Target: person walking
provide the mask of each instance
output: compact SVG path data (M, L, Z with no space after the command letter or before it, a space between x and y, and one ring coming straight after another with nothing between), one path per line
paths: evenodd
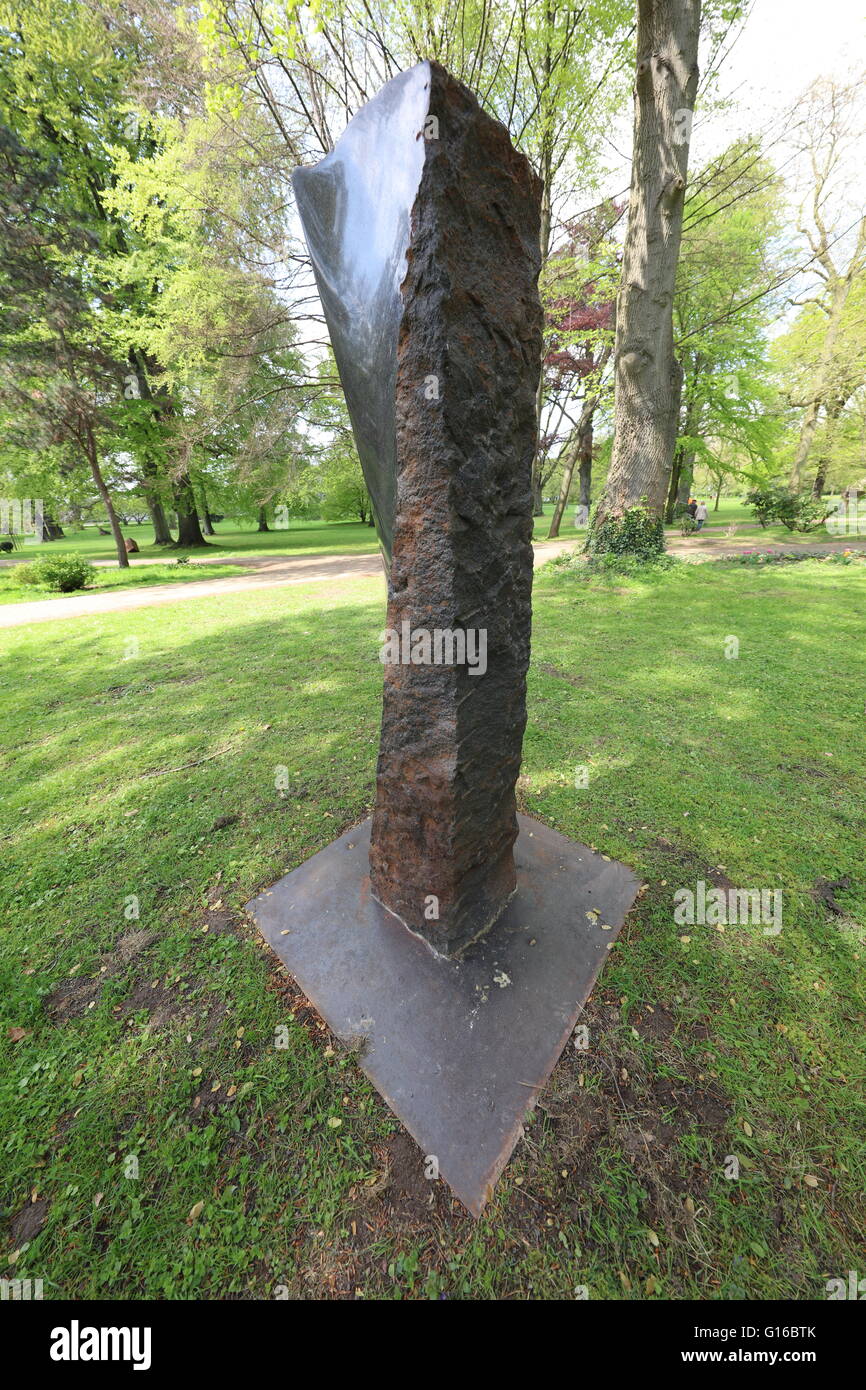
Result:
M689 515L694 519L697 508L697 500L690 496L687 503L686 510Z
M700 532L708 516L708 508L704 502L698 502L694 515L696 523L696 530Z

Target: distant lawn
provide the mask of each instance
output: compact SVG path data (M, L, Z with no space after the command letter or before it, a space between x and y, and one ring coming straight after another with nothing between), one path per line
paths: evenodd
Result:
M228 519L215 525L216 535L208 539L207 547L191 549L153 546L153 530L149 524L123 526L123 535L136 539L142 555L130 557L133 565L162 558L170 563L179 556L188 555L197 559L213 557L219 558L258 552L281 554L311 553L362 554L378 551L375 530L358 522L290 521L289 527L260 533L254 528L239 528L236 522ZM91 560L117 560L113 537L99 534L93 526L81 531L68 532L64 538L38 546L29 542L11 558L26 557L44 552L81 554Z
M568 1047L480 1224L423 1176L420 1154L245 921L245 901L369 812L373 791L382 675L376 652L383 614L379 581L342 582L338 599L313 585L68 621L0 635L3 770L0 977L0 1115L4 1276L43 1278L46 1297L273 1298L278 1284L303 1297L570 1299L584 1285L593 1299L823 1299L825 1280L861 1267L866 1188L863 997L866 746L863 718L866 570L806 562L790 568L682 567L661 580L594 582L544 569L537 577L522 806L552 826L634 866L646 885L588 1006L589 1052ZM784 931L771 938L758 926L676 926L672 894L699 881L784 892ZM575 766L589 767L589 789L575 789ZM276 768L288 769L288 792L275 789ZM288 1028L289 1049L275 1047L276 1027Z
M207 547L194 550L157 547L152 544L153 531L150 524L123 526L123 534L137 540L141 554L130 558L134 567L163 556L169 564L179 555L189 555L197 559L260 553L287 554L359 554L376 553L379 548L375 530L362 523L349 521L291 520L288 527L260 533L254 528L238 528L236 524L227 520L216 525L216 535L208 539ZM37 554L74 552L94 561L114 561L116 556L112 537L100 535L92 526L82 531L67 533L64 539L38 546L29 542L9 559L31 558ZM545 516L536 518L535 539L545 539L554 507L551 503L545 505ZM572 525L575 507L571 507L562 522L561 538L577 538L579 534Z
M792 532L780 524L763 528L758 525L751 508L735 498L721 498L718 510L714 512L712 498L698 492L697 496L702 497L709 508L709 514L704 527L717 537L721 534L716 528L734 527L734 538L739 541L746 540L757 545L781 542L794 548L799 545L833 541L839 538L832 535L822 526L810 533ZM680 534L679 523L665 528L668 538L677 538ZM834 506L839 499L835 496L827 496L827 506Z
M98 569L84 590L73 591L81 594L145 586L194 582L249 573L244 567L230 564L204 565L192 561L187 565L163 564L145 564L123 569ZM44 587L21 584L16 567L0 569L0 604L28 602L53 598L63 598L68 596Z
M208 539L207 548L180 549L157 547L152 544L153 531L150 524L123 526L123 534L136 539L141 555L131 557L132 567L163 562L171 563L179 556L187 555L197 560L226 559L249 554L375 554L379 548L374 529L357 521L290 520L288 526L260 533L253 527L239 527L236 521L228 519L216 525L216 535ZM809 536L788 532L784 527L746 528L742 524L754 520L750 509L735 499L722 499L718 512L710 511L707 527L738 525L737 539L754 539L755 544L781 541L792 545L832 539L823 528ZM115 561L113 537L100 535L93 526L82 531L68 533L64 539L38 546L29 542L10 559L32 558L37 554L74 552L94 561ZM560 527L560 540L584 540L586 528L575 529L576 499L566 509ZM534 541L546 541L555 503L545 502L543 516L535 518ZM667 527L668 538L679 538L679 526Z

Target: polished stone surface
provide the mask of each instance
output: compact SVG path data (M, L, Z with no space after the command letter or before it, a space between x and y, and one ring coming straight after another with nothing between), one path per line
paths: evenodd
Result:
M404 307L399 289L405 276L411 212L421 178L425 149L423 130L429 102L429 64L423 63L395 77L355 115L330 154L315 166L295 169L293 187L364 474L373 504L378 534L388 561L392 550L396 488L395 433L395 396L398 334Z

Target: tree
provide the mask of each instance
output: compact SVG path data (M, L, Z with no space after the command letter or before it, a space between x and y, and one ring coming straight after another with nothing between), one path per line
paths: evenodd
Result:
M0 126L0 402L18 442L71 449L86 463L108 517L120 567L130 564L120 526L101 464L101 441L114 430L117 400L122 390L122 375L107 338L100 303L102 295L98 262L99 241L89 223L66 197L59 161L46 161L43 152L26 147L8 126Z
M631 41L632 0L589 0L578 7L566 0L445 0L410 6L395 2L372 6L365 0L330 0L309 10L287 0L266 7L249 0L215 0L202 13L198 28L208 52L237 63L236 85L259 99L262 113L283 142L292 163L310 162L328 152L344 124L391 76L421 60L436 59L476 92L482 105L507 127L543 180L540 240L542 263L547 260L563 210L596 188L604 136L619 104ZM541 422L545 404L543 380L538 395L539 434L532 481L536 513L541 511L545 471L557 465ZM294 288L296 302L306 304L310 295L307 256L301 247L291 257L299 272Z
M798 150L809 186L802 205L800 230L811 248L814 272L819 282L815 293L799 300L799 305L815 304L821 316L811 324L823 328L808 387L801 402L804 411L789 481L792 491L798 491L823 413L834 427L851 393L840 372L840 344L848 302L855 285L866 271L866 210L861 203L855 218L850 218L850 189L858 184L865 126L862 80L847 85L821 79L810 89L798 135ZM824 486L820 470L816 478L817 496Z
M570 226L568 241L550 258L543 286L547 325L543 374L544 393L548 403L548 418L559 427L564 419L570 426L554 460L561 470L559 494L547 536L556 538L569 498L575 466L579 475L579 504L590 509L594 421L600 402L610 394L606 371L613 348L614 298L619 256L611 235L624 209L609 200ZM543 435L539 456L540 469L553 452L552 442L559 443L555 426Z
M777 278L775 241L780 230L778 175L753 139L737 141L697 174L686 202L680 259L677 273L673 319L675 349L683 370L680 417L668 491L665 519L673 520L677 503L684 503L693 487L694 466L703 465L716 481L717 494L725 477L743 468L750 474L767 463L779 431L778 405L768 350L768 330L780 308L779 296L768 291Z
M862 474L862 452L843 449L848 432L845 417L850 408L856 420L866 389L866 277L861 275L853 285L832 327L821 303L806 303L788 332L773 346L778 375L786 388L789 400L794 402L793 436L790 448L795 460L790 482L803 480L796 460L812 460L815 471L812 483L813 496L820 498L831 479L839 486L856 480ZM809 452L803 455L803 434L808 425ZM797 404L808 401L805 418Z
M598 548L600 534L609 535L629 510L645 502L651 514L661 517L677 433L682 371L674 352L672 309L681 236L691 122L698 86L698 50L702 0L638 0L637 64L635 73L633 155L628 224L623 253L622 274L616 318L614 437L612 458L605 491L593 520L589 543Z

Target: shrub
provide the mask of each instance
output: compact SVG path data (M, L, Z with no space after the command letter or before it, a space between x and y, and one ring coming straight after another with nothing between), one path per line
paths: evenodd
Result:
M755 516L763 528L777 520L789 530L805 533L815 530L823 524L832 509L824 500L815 498L809 493L792 493L786 488L775 485L751 489L744 500L752 507Z
M81 557L73 555L56 554L41 557L21 567L19 578L22 583L63 592L70 592L83 589L96 573L94 567L86 560Z
M733 555L721 556L714 562L720 564L759 567L800 563L809 561L822 564L839 564L843 565L860 564L866 562L866 551L847 550L841 553L832 553L825 555L814 555L809 553L785 552L766 552L747 550Z
M638 561L648 562L664 553L664 520L643 504L626 509L621 517L607 516L599 521L596 514L591 522L587 542L587 551L591 556L610 555L630 556Z
M631 577L646 580L654 580L673 571L684 571L688 568L684 562L665 552L646 559L627 554L606 553L595 555L567 552L548 562L550 568L558 572L565 572L585 582Z

